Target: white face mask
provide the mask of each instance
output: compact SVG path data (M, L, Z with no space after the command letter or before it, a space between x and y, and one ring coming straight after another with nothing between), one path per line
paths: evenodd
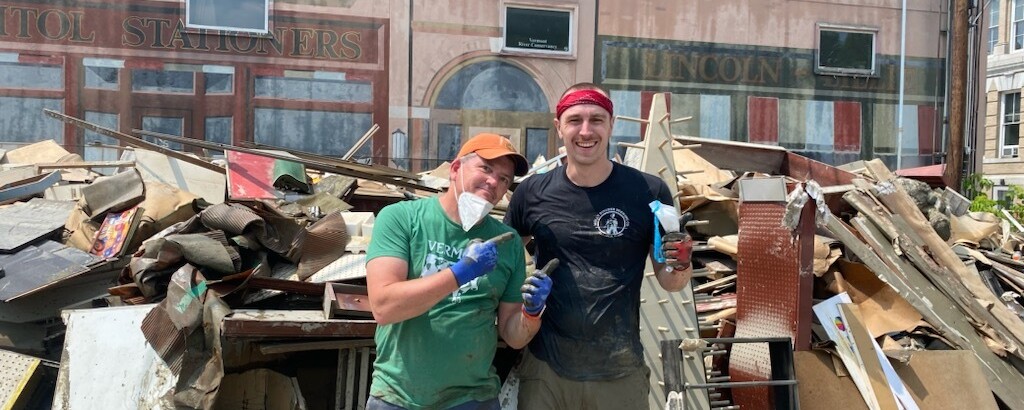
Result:
M483 219L492 209L494 205L481 197L467 192L465 190L463 172L463 168L459 167L461 191L457 199L459 216L463 229L467 232ZM466 164L460 159L461 164L464 168Z

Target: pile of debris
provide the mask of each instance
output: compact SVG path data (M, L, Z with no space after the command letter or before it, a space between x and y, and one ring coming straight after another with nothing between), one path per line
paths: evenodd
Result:
M144 132L139 133L224 155L213 161L54 113L49 115L121 141L120 161L86 161L49 140L0 153L0 354L17 370L3 376L6 385L20 386L1 401L33 408L119 407L128 402L143 408L240 408L242 402L267 402L267 408L358 408L365 403L373 357L374 322L367 305L364 263L375 212L387 204L434 194L447 184L446 164L424 175L293 151L230 146ZM786 338L797 352L779 362L766 351L742 352L726 344L692 348L707 353L696 380L680 376L658 361L681 357L669 355L652 361L652 397L663 406L666 393L696 390L680 386L725 383L701 391L695 402L759 407L761 403L727 384L776 373L771 366L786 365L799 384L799 404L805 408L943 408L982 407L1024 408L1024 323L1019 298L1024 292L1024 264L1019 259L1022 227L1010 218L967 211L969 202L949 189L939 191L893 175L877 160L833 168L775 147L679 138L662 150L679 173L670 172L680 207L700 221L687 227L696 239L692 288L670 295L644 282L641 311L645 349L652 353L663 341L684 338L691 322L701 338ZM631 149L621 162L642 169L640 155ZM558 165L557 158L539 162L531 172L545 172ZM955 377L935 377L955 366Z
M144 140L68 117L64 120L122 141L120 161L86 161L48 140L0 153L0 348L0 355L16 365L3 384L18 387L0 402L31 408L121 407L126 401L144 408L241 408L240 402L275 402L274 408L349 407L365 403L375 327L366 296L364 263L376 210L390 203L434 193L438 189L419 184L420 176L395 169L289 151L208 145L202 148L225 152L219 161L169 149ZM333 385L339 369L350 369ZM130 360L109 360L122 355ZM121 389L107 388L114 381Z
M706 222L689 227L696 240L693 299L702 338L791 338L798 353L786 360L798 384L801 408L877 408L998 408L1024 408L1024 357L1021 353L1024 312L1019 300L1024 291L1024 264L1019 259L1024 228L1010 216L968 211L970 201L949 189L932 189L925 183L895 176L878 159L834 168L774 148L677 137L677 142L701 145L674 153L676 167L691 170L678 180L682 207ZM756 353L764 377L749 378L730 344L709 345L705 350L723 354L705 356L706 378L688 384L721 384L701 400L746 406L752 403L729 384L748 380L785 381L772 378L772 366L780 363L765 350ZM677 391L691 392L666 363L666 385L678 380ZM806 252L784 248L801 248L803 238L810 238ZM792 267L776 264L789 258L795 263ZM786 400L775 390L775 404ZM761 204L777 207L776 216ZM775 196L766 194L774 186L779 187ZM755 407L771 402L753 401Z

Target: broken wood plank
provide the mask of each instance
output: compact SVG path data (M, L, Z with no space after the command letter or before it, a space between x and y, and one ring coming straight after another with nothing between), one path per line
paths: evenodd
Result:
M373 338L377 324L372 320L324 320L322 311L316 310L235 310L232 315L224 318L222 335L226 338L279 338L350 337Z
M980 305L970 290L963 285L947 267L935 264L920 246L911 229L906 225L906 221L897 215L892 219L898 228L907 233L899 243L904 255L918 267L919 271L926 275L937 288L953 301L959 305L962 311L972 319L977 330L997 342L1002 344L1007 352L1018 357L1024 357L1019 344L1014 341L1013 336L1003 323L992 314L992 310ZM964 266L962 260L959 266ZM986 286L986 291L991 292ZM1000 305L1005 307L1000 300Z
M737 275L733 274L722 278L707 282L703 284L694 287L693 290L694 293L701 293L721 287L727 286L735 283Z
M131 167L135 165L135 161L86 161L84 162L56 163L39 163L34 165L37 170L58 169L87 169L107 167Z
M193 164L204 168L222 173L226 173L225 169L209 162L192 156L151 143L142 139L88 122L78 118L70 116L48 109L44 109L44 113L49 116L84 129L117 139L125 144L158 152L173 158Z
M843 195L843 199L857 210L862 215L868 216L883 232L890 240L895 238L898 234L897 230L887 218L889 214L887 210L879 204L868 194L862 191L851 191Z
M303 342L279 343L260 343L258 347L261 354L275 354L317 350L331 350L346 349L364 347L371 347L375 345L374 339L342 339L340 340L334 340Z
M971 351L980 363L992 391L1012 409L1024 409L1024 391L1013 386L1024 385L1024 376L1007 362L993 353L960 311L947 297L940 292L921 274L911 267L901 274L893 270L841 221L832 214L827 219L827 229L837 238L873 272L913 306L943 337L959 349ZM878 246L888 243L879 230L873 228L860 231L863 237ZM891 252L886 254L889 258L896 256Z
M895 183L896 178L880 160L874 159L866 163L867 168L878 180L875 195L893 214L901 216L912 230L906 233L917 237L938 264L951 270L972 294L982 309L990 309L993 315L1014 339L1014 345L1019 346L1024 344L1024 323L999 300L987 287L977 275L972 275L948 245L937 234L924 216L901 186Z

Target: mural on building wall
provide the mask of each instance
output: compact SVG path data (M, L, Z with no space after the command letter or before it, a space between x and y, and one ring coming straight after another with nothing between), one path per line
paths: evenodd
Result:
M49 108L126 132L136 128L226 143L248 141L328 155L342 155L376 122L387 130L388 29L386 20L321 13L274 11L268 36L185 27L180 4L160 1L124 0L120 1L64 1L60 2L14 1L0 6L0 131L5 142L31 142L53 138L73 150L97 158L81 146L94 142L117 144L113 139L78 130L42 115L42 108ZM387 154L387 133L380 133L356 155L382 162Z
M670 104L674 118L693 116L690 121L673 124L672 132L677 135L778 145L814 159L837 165L861 159L880 158L890 166L895 166L898 128L899 56L878 55L878 75L853 77L815 74L814 50L599 36L595 61L595 81L610 89L618 112L627 116L646 116L641 112L642 92L672 92ZM931 164L941 142L941 120L943 98L943 60L937 59L909 58L906 64L903 115L903 167ZM621 121L615 125L614 141L635 141L639 136L639 125Z
M540 156L548 156L553 148L549 140L552 114L544 92L531 75L515 64L500 58L495 58L471 62L458 68L441 86L433 101L432 120L436 125L436 137L430 144L424 143L422 147L425 161L424 168L431 168L454 157L463 141L477 132L486 131L507 135L522 153L532 160Z

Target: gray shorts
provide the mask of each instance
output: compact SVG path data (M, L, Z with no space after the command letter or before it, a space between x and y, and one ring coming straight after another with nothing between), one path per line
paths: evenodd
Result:
M520 388L518 396L518 405L520 409L538 410L575 410L579 409L596 410L648 409L650 369L644 364L633 373L622 378L605 381L576 381L563 378L553 371L548 364L532 355L528 349L524 349L523 358L520 363L518 373L520 380Z
M500 410L500 406L497 398L485 401L471 401L452 407L447 410ZM370 396L367 401L365 409L368 410L406 410L403 408L384 401L374 396Z

